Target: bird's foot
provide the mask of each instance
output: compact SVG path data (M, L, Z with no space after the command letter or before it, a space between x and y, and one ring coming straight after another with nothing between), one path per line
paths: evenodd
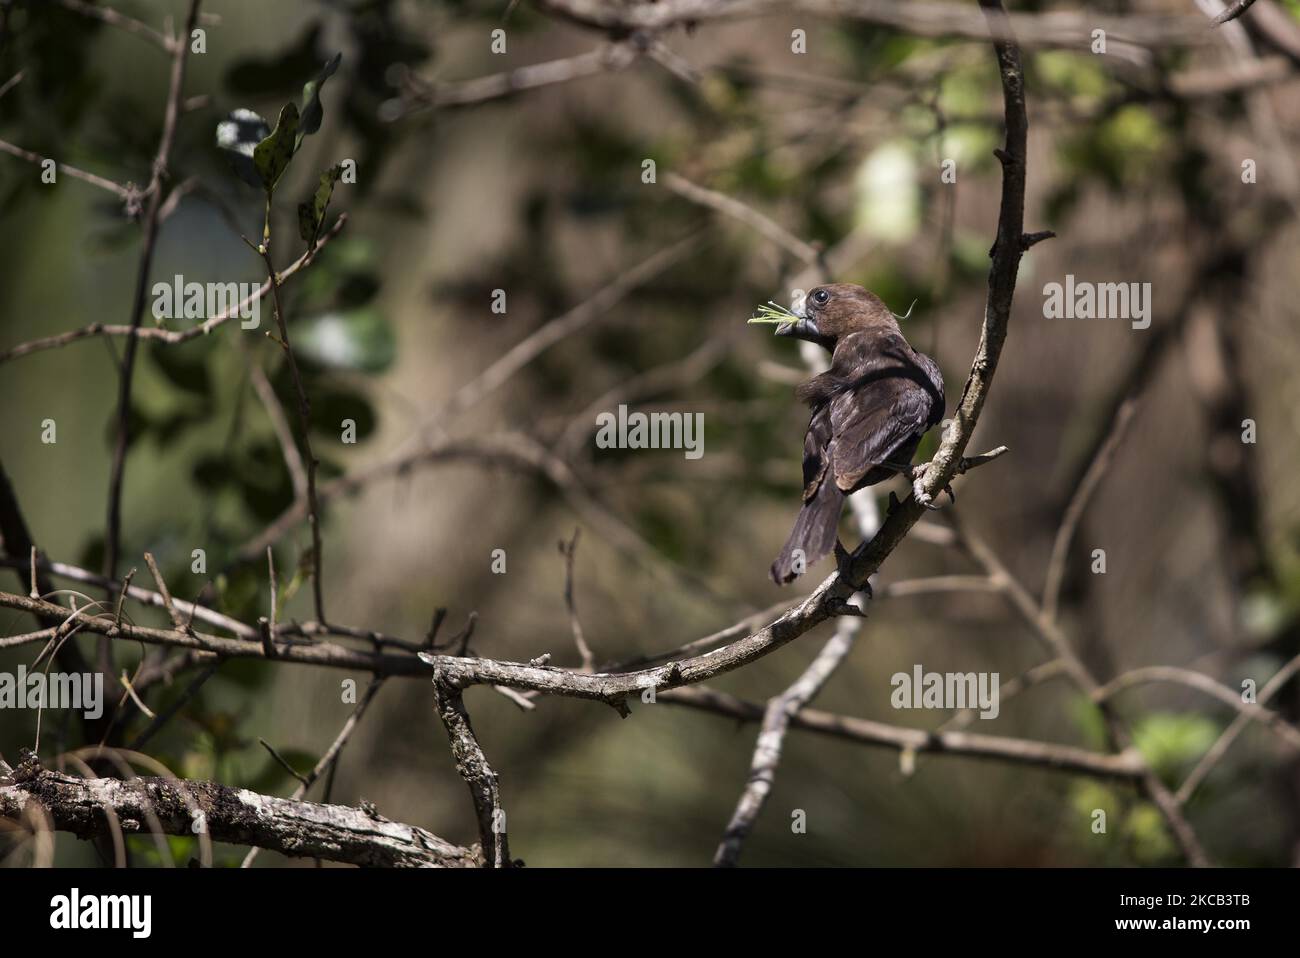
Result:
M865 617L866 613L858 606L843 598L837 597L832 597L827 600L826 610L833 616L847 615L852 616ZM851 553L837 540L835 550L838 574L843 581L851 581L852 567L857 552ZM872 600L874 595L870 582L866 581L857 594L864 594L866 602Z
M922 479L916 479L913 484L913 497L920 505L929 510L936 510L940 508L933 498L923 487Z
M940 508L940 504L922 487L931 463L925 463L912 468L913 496L919 504L929 510L936 510ZM941 491L949 496L950 502L955 504L955 494L952 489L951 483L947 483Z

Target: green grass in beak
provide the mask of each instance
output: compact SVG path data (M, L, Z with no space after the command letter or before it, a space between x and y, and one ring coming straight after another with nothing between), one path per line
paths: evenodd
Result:
M748 324L778 324L797 321L798 317L788 309L770 301L766 304L760 305L757 309L755 315L748 320Z

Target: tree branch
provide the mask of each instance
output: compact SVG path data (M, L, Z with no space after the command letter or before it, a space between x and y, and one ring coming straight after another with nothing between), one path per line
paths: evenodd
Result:
M806 708L798 711L791 717L791 727L857 743L893 748L901 752L944 754L987 758L1049 769L1123 780L1139 780L1144 766L1135 750L1110 756L1067 745L957 731L933 731L895 726L870 720ZM757 722L765 717L765 707L759 703L749 702L704 686L695 686L658 693L656 702L679 705L747 722Z
M31 780L0 787L0 815L14 819L33 807L44 808L55 828L85 838L110 834L109 810L128 829L153 815L164 834L193 837L198 813L202 814L203 826L214 841L265 848L292 857L312 857L370 867L470 867L479 864L474 850L454 845L422 829L349 807L292 801L210 782L144 777L124 781L106 778L87 780L47 770Z
M1207 43L1200 19L1192 16L1102 16L1081 12L1019 13L990 24L967 5L919 0L900 3L895 0L666 0L622 3L609 0L535 0L541 10L583 26L602 30L616 36L632 31L659 31L678 25L761 16L794 11L831 18L842 18L871 23L915 36L1008 41L1014 38L1027 45L1087 48L1093 29L1105 29L1108 37L1127 44L1158 47Z
M182 330L174 330L136 325L110 325L96 322L84 327L20 344L0 352L0 362L54 348L58 348L80 340L96 336L121 336L133 340L143 340L171 344L179 344L207 334L243 313L255 302L260 300L272 290L269 279L258 289L237 304L195 326ZM289 267L279 273L280 283L311 263L323 247L340 232L347 221L347 213L341 213L334 225L318 239L316 248L305 253Z

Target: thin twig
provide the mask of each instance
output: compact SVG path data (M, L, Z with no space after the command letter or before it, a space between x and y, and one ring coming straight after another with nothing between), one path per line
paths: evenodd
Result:
M129 206L139 202L143 194L139 189L129 184L125 185L65 163L55 161L55 171L64 174L115 194ZM0 139L0 151L34 164L39 165L49 158L22 148Z
M1003 594L1033 632L1062 664L1062 668L1080 690L1091 697L1097 693L1100 684L1076 654L1056 621L1047 619L1041 608L1028 591L1010 572L983 540L952 515L952 520L962 547L1001 586ZM1173 794L1143 759L1142 787L1160 812L1189 864L1198 867L1208 867L1210 861L1192 827L1183 814ZM1116 751L1125 751L1132 746L1131 734L1110 702L1103 698L1097 705Z
M134 329L141 326L151 268L157 243L162 181L166 175L176 132L184 81L189 42L178 42L171 48L172 58L169 86L158 150L154 159L144 218L142 248L137 268L129 325ZM109 580L115 578L120 540L121 502L126 455L130 440L131 397L138 338L133 335L128 339L124 354L118 392L115 441L110 472L104 552L104 571ZM187 39L196 23L201 0L191 0L183 34ZM108 647L101 643L101 653Z
M1253 4L1256 0L1234 0L1224 11L1213 18L1214 25L1217 26L1236 19L1244 14Z
M187 622L173 603L173 599L160 571L154 556L149 552L145 552L144 557L156 584L166 610L174 625L183 632L186 628Z
M920 37L949 37L986 42L991 36L999 42L1016 41L1029 45L1086 48L1093 29L1101 28L1115 42L1160 48L1206 42L1200 19L1187 16L1132 15L1119 17L1083 12L1017 13L992 24L964 4L918 0L900 3L895 0L661 0L655 3L611 3L606 0L536 0L542 11L601 31L662 31L677 25L795 12L864 21Z
M110 325L96 322L84 327L20 344L0 352L0 362L54 348L58 348L83 339L100 336L143 340L173 345L183 343L210 333L229 321L241 315L270 292L271 285L269 280L239 303L229 306L221 313L187 329L172 330L159 327L134 325ZM327 242L337 236L348 220L344 212L329 230L318 239L316 248L303 254L294 263L279 274L281 285L287 279L312 262Z
M1186 805L1199 787L1226 754L1228 750L1253 719L1250 715L1241 712L1223 732L1182 783L1175 796L1180 805ZM1261 707L1267 704L1300 670L1300 654L1285 664L1259 691L1257 703Z
M310 437L310 405L292 347L279 293L280 283L272 261L269 242L265 242L260 250L267 269L273 298L273 309L282 348L286 356L297 399L297 410L303 448L306 454L306 472L307 516L312 537L312 577L314 606L317 619L323 623L327 621L324 608L323 591L323 572L324 560L322 548L321 514L316 485L317 462L312 449Z
M279 597L278 580L275 569L273 548L268 545L267 550L268 573L270 590L270 611L269 628L272 635L276 632L278 621L278 601Z
M1134 669L1119 675L1092 693L1093 700L1099 702L1108 700L1120 691L1139 685L1157 682L1178 684L1201 691L1234 709L1243 717L1263 724L1293 748L1300 749L1300 729L1290 724L1279 714L1256 703L1245 703L1239 693L1208 676L1192 670L1173 666L1149 666Z
M308 775L303 776L289 770L300 783L289 798L290 802L303 799L310 788L327 770L332 772L345 745L359 723L367 708L383 684L383 678L376 678L371 681L363 696L327 751L319 760ZM260 849L254 845L241 863L241 868L250 868ZM263 743L270 751L270 746Z
M860 744L877 745L904 752L975 756L1061 771L1131 781L1140 778L1143 767L1136 749L1116 755L1097 753L1069 745L956 731L933 731L896 726L875 721L804 708L792 715L790 727ZM657 695L657 702L684 706L747 722L760 722L767 712L764 704L746 701L707 686L691 686L662 692Z
M283 408L269 380L254 356L245 350L249 379L270 421L291 479L296 499L306 499L308 490L308 478L307 471Z
M788 252L805 265L817 262L821 254L821 250L798 237L764 214L744 203L725 194L702 187L669 170L663 174L662 181L666 187L684 198L728 215L749 226L763 236Z
M383 119L394 122L422 109L438 109L467 106L507 97L517 93L545 86L566 83L576 79L624 69L635 60L639 52L633 44L613 43L585 53L522 67L464 81L431 83L411 75L406 78L403 102L390 111L386 109Z
M1070 544L1088 503L1114 459L1136 410L1137 401L1136 397L1128 397L1118 408L1105 439L1085 472L1064 513L1055 538L1048 565L1042 600L1043 614L1049 620L1056 619Z
M149 40L167 53L174 53L176 47L186 45L194 24L193 16L190 19L186 33L183 37L174 39L167 36L146 24L108 7L79 0L56 0L61 6L71 11Z
M631 293L698 250L702 237L698 231L659 251L624 272L573 308L547 322L509 350L480 374L458 389L448 402L421 426L421 433L426 436L440 423L465 410L473 408L551 346L576 333L604 315Z
M139 751L186 705L192 700L199 690L221 665L221 659L215 659L197 675L176 699L171 702L155 716L149 725L137 735L126 748L133 751Z
M594 672L595 657L585 638L577 612L574 594L574 564L577 544L581 528L575 528L572 538L567 542L560 540L558 546L565 563L565 574L564 597L569 616L574 639L581 661L581 669L586 672Z
M303 775L295 770L291 764L272 746L263 738L259 737L258 741L267 751L275 761L283 767L290 776L294 778L300 783L300 787L305 787L307 783L307 778Z
M267 659L257 627L243 624L239 628L240 634L252 634L252 639L223 637L205 633L137 626L126 621L116 622L111 614L86 615L86 609L70 610L44 600L34 600L24 595L0 592L0 607L21 610L62 623L60 632L79 622L80 629L111 638L194 651L204 654L195 660L205 662L215 657ZM284 625L276 633L283 640L275 650L274 658L281 661L324 666L383 675L428 676L428 669L409 650L398 654L357 650L321 641L299 642L286 641L292 628ZM43 640L44 633L33 633L24 637L28 644Z

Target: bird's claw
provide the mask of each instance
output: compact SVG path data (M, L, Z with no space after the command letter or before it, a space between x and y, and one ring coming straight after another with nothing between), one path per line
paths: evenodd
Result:
M933 498L922 486L922 479L916 479L913 485L913 497L917 503L929 510L936 510L940 508L939 504L935 504Z
M925 475L923 470L913 483L913 496L918 503L928 510L937 510L941 507L923 487L923 482ZM940 492L948 494L951 503L955 504L955 495L949 482Z

